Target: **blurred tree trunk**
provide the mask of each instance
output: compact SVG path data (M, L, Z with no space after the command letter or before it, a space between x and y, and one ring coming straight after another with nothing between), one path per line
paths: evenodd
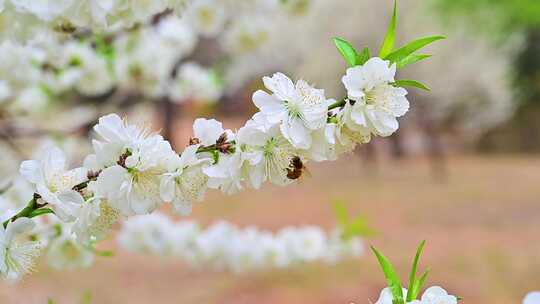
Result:
M168 98L166 97L161 99L162 115L163 122L161 127L163 128L162 133L164 138L169 141L174 150L176 146L174 135L174 127L175 119L177 114L177 106Z
M446 181L448 177L448 168L447 161L439 129L436 122L432 119L426 106L420 103L417 108L420 126L424 133L424 139L425 147L430 163L431 173L434 179L438 181Z
M403 158L405 155L405 151L404 146L403 137L399 131L398 131L389 138L391 146L391 153L394 158L399 159Z

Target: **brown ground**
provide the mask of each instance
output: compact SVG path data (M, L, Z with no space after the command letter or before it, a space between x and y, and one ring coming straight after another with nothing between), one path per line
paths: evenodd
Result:
M328 228L334 225L330 202L336 199L343 199L351 209L367 216L379 234L369 241L381 249L396 265L404 279L416 246L422 238L428 241L421 267L431 267L428 285L440 284L452 292L463 297L466 304L504 304L519 303L527 291L540 288L540 157L453 157L449 163L449 176L446 182L438 182L431 177L428 165L424 160L410 160L379 165L374 173L354 155L338 162L314 166L311 170L313 177L304 180L302 184L282 189L269 186L256 193L249 191L229 198L215 192L194 208L194 217L205 224L221 218L243 225L254 224L273 230L286 225L318 224ZM373 256L368 253L361 259L342 263L337 266L308 265L285 271L234 276L228 273L191 270L179 262L160 261L157 257L134 256L118 250L114 258L99 258L95 266L88 270L68 273L51 271L44 267L17 285L0 284L0 303L46 303L49 296L61 304L76 303L87 290L92 293L93 303L106 304L129 303L233 303L237 304L296 303L367 303L376 299L385 282ZM104 247L113 247L111 242Z

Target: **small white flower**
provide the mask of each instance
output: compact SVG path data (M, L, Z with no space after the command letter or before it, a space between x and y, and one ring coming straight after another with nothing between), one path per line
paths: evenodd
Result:
M76 217L78 210L85 201L80 194L72 189L73 187L87 180L87 171L84 167L71 170L66 170L66 159L64 153L56 147L50 147L43 152L40 160L29 160L21 163L20 172L22 176L36 187L36 191L44 201L50 204L61 219L65 221L73 221Z
M43 89L37 86L31 86L24 89L20 92L15 100L15 105L22 110L31 113L35 113L43 109L48 103L49 99Z
M86 268L92 265L94 258L94 253L87 245L80 243L76 237L71 232L69 225L64 225L60 228L62 229L62 234L51 241L48 247L47 258L49 265L55 269L60 270L71 270L83 268Z
M390 62L376 57L370 59L362 66L353 67L348 69L346 75L341 79L347 90L349 100L348 104L352 104L349 111L347 119L347 125L351 130L358 131L357 129L368 130L377 135L382 136L388 136L394 133L398 129L399 125L396 118L403 116L409 109L409 103L406 98L407 92L405 89L393 86L394 78L396 71L396 64L390 66Z
M192 202L197 201L201 201L207 188L208 176L204 174L202 169L204 165L209 163L209 159L198 159L197 152L199 145L193 145L186 148L180 157L175 158L170 164L169 172L164 174L161 180L160 189L161 198L165 201L172 203L176 211L185 215L191 214Z
M113 85L113 80L108 69L106 61L101 57L96 54L94 50L87 45L79 43L68 43L63 49L63 53L62 57L68 61L64 64L67 66L60 76L76 74L73 81L74 82L74 86L80 93L91 96L103 94L112 89Z
M147 96L156 98L166 96L173 68L180 58L185 55L168 39L164 39L153 29L144 29L140 31L129 35L123 36L115 41L115 49L123 55L115 58L114 65L114 70L117 77L119 87L123 89L143 93Z
M250 121L242 128L238 132L237 138L239 147L242 153L242 158L244 161L244 172L253 187L257 189L267 180L275 184L282 185L290 184L293 181L287 177L287 169L291 166L291 162L295 156L295 150L292 146L281 134L277 125L268 130L264 130L258 125L254 121Z
M176 16L172 15L166 17L162 19L156 27L156 31L159 36L164 42L173 47L179 52L183 55L187 55L192 52L197 42L197 37L195 32L193 28L189 26L185 20Z
M226 14L224 9L217 1L211 0L198 0L191 5L186 13L188 20L201 35L208 37L216 36L223 28L226 21Z
M526 295L523 301L523 304L540 304L540 292L536 291L535 292L531 292Z
M174 158L175 154L168 141L163 140L162 136L154 135L131 146L125 153L125 160L116 165L107 168L103 170L96 181L91 183L89 187L95 193L96 197L108 200L110 206L119 211L122 215L126 216L149 213L156 209L161 202L160 193L160 182L162 176L166 171L169 162Z
M19 218L13 222L9 222L6 228L0 224L0 275L4 278L12 280L16 280L25 274L33 271L34 264L36 259L39 255L41 247L40 242L30 241L28 234L34 227L35 225L33 221L27 218Z
M327 241L326 236L320 228L316 227L306 227L301 229L284 229L279 233L278 237L284 242L288 252L288 255L294 260L299 260L305 262L311 262L322 258L327 248Z
M218 163L204 168L203 172L209 177L208 182L208 187L214 189L218 189L227 194L234 194L243 189L242 182L243 182L242 173L242 166L243 162L242 155L238 150L231 154L220 154Z
M393 304L393 298L391 290L387 287L388 288L384 288L381 292L379 298L375 304ZM407 289L406 288L402 288L402 292L404 297L406 297L407 293ZM411 302L414 303L418 303L416 302Z
M457 304L458 302L456 297L447 293L447 291L442 288L438 286L435 286L428 288L423 294L421 298L422 304Z
M173 224L167 216L166 216L157 212L149 215L137 216L131 218L125 222L122 230L119 236L119 242L122 247L137 253L155 254L162 256L169 256L175 252L175 244L171 244L173 228L172 230Z
M89 156L85 161L85 166L92 170L98 170L105 167L115 165L118 161L120 156L128 149L132 147L149 136L149 132L143 128L139 128L134 125L129 125L116 114L110 114L100 118L97 125L93 128L99 139L92 142L95 154Z
M79 243L87 244L91 241L100 241L106 237L115 222L118 220L119 214L116 210L111 207L106 200L96 199L90 199L83 204L76 219L71 228Z
M177 75L169 89L169 96L176 102L183 102L191 99L202 102L216 102L222 96L222 87L217 77L214 72L195 63L189 62L182 65L179 69Z
M232 25L223 36L221 43L228 52L235 54L247 54L252 53L264 46L265 42L268 41L272 24L262 18L258 20L250 16L234 20Z
M353 151L357 144L364 144L371 141L371 130L368 128L353 121L351 113L352 111L352 106L350 103L346 103L344 109L338 112L333 123L329 124L330 128L326 130L333 134L334 140L332 142L335 146L336 153L338 154Z
M303 149L310 149L312 142L312 131L322 128L326 124L328 109L328 103L323 90L316 89L308 85L305 81L301 80L295 84L286 76L280 73L276 73L272 78L268 77L263 78L265 87L273 93L272 95L260 90L254 93L253 98L254 103L266 117L269 122L280 125L280 129L284 137L292 143L296 148Z

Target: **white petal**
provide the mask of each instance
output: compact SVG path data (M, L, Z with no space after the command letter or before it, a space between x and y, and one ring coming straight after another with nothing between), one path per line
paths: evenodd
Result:
M25 179L31 183L37 184L38 183L42 183L44 178L41 169L41 164L39 161L33 160L22 161L19 172Z
M196 119L193 125L194 135L197 138L201 141L201 144L206 146L215 144L219 137L225 132L222 126L222 123L217 121L213 119L210 120L206 119L200 118Z
M250 167L249 172L250 182L253 188L255 189L259 189L266 179L265 168L265 164L264 162L260 162L259 164L253 167Z
M119 191L120 187L122 183L126 178L127 170L120 166L113 166L104 170L99 176L96 182L94 182L94 188L95 194L99 197L106 198L112 193Z
M310 149L312 139L311 138L310 131L305 127L300 119L292 119L289 124L281 124L285 127L282 130L284 136L288 137L288 138L295 148L302 149Z
M66 166L66 160L63 151L56 147L50 147L44 152L44 156L42 161L43 171L46 180L51 180L55 175L60 173L64 171Z
M399 128L399 124L396 118L391 114L384 111L372 110L367 109L366 112L368 118L370 122L373 126L375 128L374 133L384 137L392 135Z
M176 184L175 180L173 176L165 176L161 178L160 187L160 195L162 200L166 202L171 202L175 199L176 193L175 188L176 190Z
M257 90L253 95L252 99L256 107L260 109L263 114L267 115L271 115L277 113L284 110L281 101L275 97L261 90Z
M29 218L19 218L12 222L9 222L5 231L5 241L7 244L11 243L14 237L18 234L19 234L27 232L31 230L35 227L35 223Z
M265 85L265 87L271 91L275 94L277 98L283 101L291 100L296 94L296 88L292 80L285 75L281 73L277 73L270 77L263 77L263 81Z
M523 304L540 304L540 292L536 291L537 292L531 292L528 294L526 296L523 301Z
M69 191L65 191L58 194L58 203L54 204L53 207L57 216L61 219L66 222L70 222L75 220L79 214L79 209L83 206L84 202L83 197L76 191L71 190Z

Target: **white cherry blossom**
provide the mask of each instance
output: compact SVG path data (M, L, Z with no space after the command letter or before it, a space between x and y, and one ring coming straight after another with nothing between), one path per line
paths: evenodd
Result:
M8 223L6 228L0 224L0 274L3 278L11 280L17 280L22 276L32 271L36 260L40 252L41 248L40 243L29 239L28 234L35 226L34 222L28 218L20 218L16 220Z
M363 66L352 67L348 69L342 81L347 90L349 99L350 109L346 119L348 127L352 130L360 129L369 131L380 136L388 136L392 134L397 130L399 126L397 118L403 116L409 109L409 103L406 98L407 92L405 89L393 86L392 83L395 82L396 65L376 57L369 59Z
M328 103L323 90L316 89L312 87L304 81L300 80L295 84L288 77L281 73L277 73L270 77L264 77L263 80L266 88L272 92L272 95L260 90L254 93L253 100L255 104L266 117L268 121L274 124L279 124L281 132L286 139L290 141L293 146L300 149L310 149L312 142L312 131L323 128L327 118L328 108Z
M176 157L171 160L168 172L164 174L161 180L160 189L161 198L165 201L172 203L176 211L184 215L191 214L192 202L202 200L207 188L208 176L203 173L203 167L211 162L209 159L199 159L197 156L197 151L200 145L191 145L184 150L180 157Z
M20 172L24 178L36 187L36 193L39 194L42 200L51 205L57 215L65 221L71 221L75 220L79 209L84 202L84 200L80 194L72 189L73 187L87 181L87 170L84 168L78 168L71 170L66 170L66 159L64 154L58 147L51 147L44 150L42 154L38 160L29 160L21 163Z
M446 290L438 286L434 286L425 290L421 298L422 304L457 304L458 302L457 298L453 295L449 295Z
M292 160L296 155L295 150L292 146L282 135L277 125L265 131L253 121L251 121L238 131L237 140L242 153L243 165L243 169L252 187L257 189L261 187L262 183L268 180L273 183L280 185L285 185L291 183L291 179L287 178L287 170L291 165Z

